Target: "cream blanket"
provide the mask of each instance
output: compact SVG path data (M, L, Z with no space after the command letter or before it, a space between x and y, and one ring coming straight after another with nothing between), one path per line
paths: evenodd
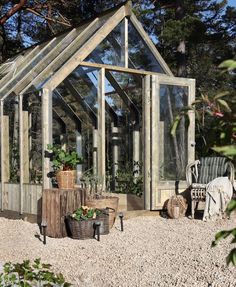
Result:
M231 183L228 178L229 177L219 177L209 182L206 188L206 202L204 211L203 220L205 221L210 219L221 218L224 213L226 209L227 205L231 199L233 194L233 187Z

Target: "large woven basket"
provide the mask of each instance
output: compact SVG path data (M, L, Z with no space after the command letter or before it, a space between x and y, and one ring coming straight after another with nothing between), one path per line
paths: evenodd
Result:
M87 206L90 207L101 209L109 209L109 228L110 230L113 226L115 222L116 217L118 208L119 199L118 197L108 196L103 196L105 197L101 197L93 199L86 199L86 201L85 201Z
M56 177L59 189L73 189L75 184L76 178L76 171L74 170L70 170L66 171L61 171L57 172Z
M185 215L187 208L187 203L185 198L181 195L174 195L168 200L167 207L167 211L170 218L177 219L185 216Z
M104 235L109 233L109 214L107 210L101 210L101 214L95 219L82 220L78 221L73 218L69 215L66 218L68 225L70 233L70 236L74 239L82 239L93 238L95 234L95 224L98 220L100 223L100 235Z

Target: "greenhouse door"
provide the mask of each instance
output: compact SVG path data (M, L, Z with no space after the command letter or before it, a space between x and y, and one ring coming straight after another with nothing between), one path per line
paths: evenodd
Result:
M184 107L190 106L195 97L195 80L158 75L154 75L145 77L144 100L143 102L144 106L144 173L145 205L145 209L153 210L162 208L166 201L168 199L177 192L181 192L186 189L185 170L188 163L194 161L195 153L195 127L194 122L195 120L193 111L188 111L188 116L184 117L180 120L175 132L172 136L170 132L172 124L176 117Z

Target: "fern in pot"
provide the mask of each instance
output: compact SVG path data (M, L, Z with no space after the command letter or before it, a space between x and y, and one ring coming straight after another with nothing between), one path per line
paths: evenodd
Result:
M73 189L75 184L76 178L76 166L81 163L82 163L82 158L78 155L76 151L67 150L69 151L67 151L61 148L61 146L57 145L50 145L50 143L47 147L49 154L51 160L53 165L52 166L55 172L58 185L59 188L64 189Z

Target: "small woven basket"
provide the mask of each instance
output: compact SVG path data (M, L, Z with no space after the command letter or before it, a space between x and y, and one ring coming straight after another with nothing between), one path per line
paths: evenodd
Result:
M100 235L104 235L109 233L109 214L108 210L104 209L106 210L100 210L101 214L95 219L81 220L79 221L73 218L69 215L66 218L69 228L71 237L74 239L82 239L93 238L95 234L95 223L99 221L100 223Z
M167 211L170 218L177 219L185 216L185 215L187 208L187 203L185 198L181 195L174 195L168 200L167 207Z
M59 189L73 189L75 184L76 178L76 171L74 170L70 170L66 171L61 171L57 172L56 177Z

